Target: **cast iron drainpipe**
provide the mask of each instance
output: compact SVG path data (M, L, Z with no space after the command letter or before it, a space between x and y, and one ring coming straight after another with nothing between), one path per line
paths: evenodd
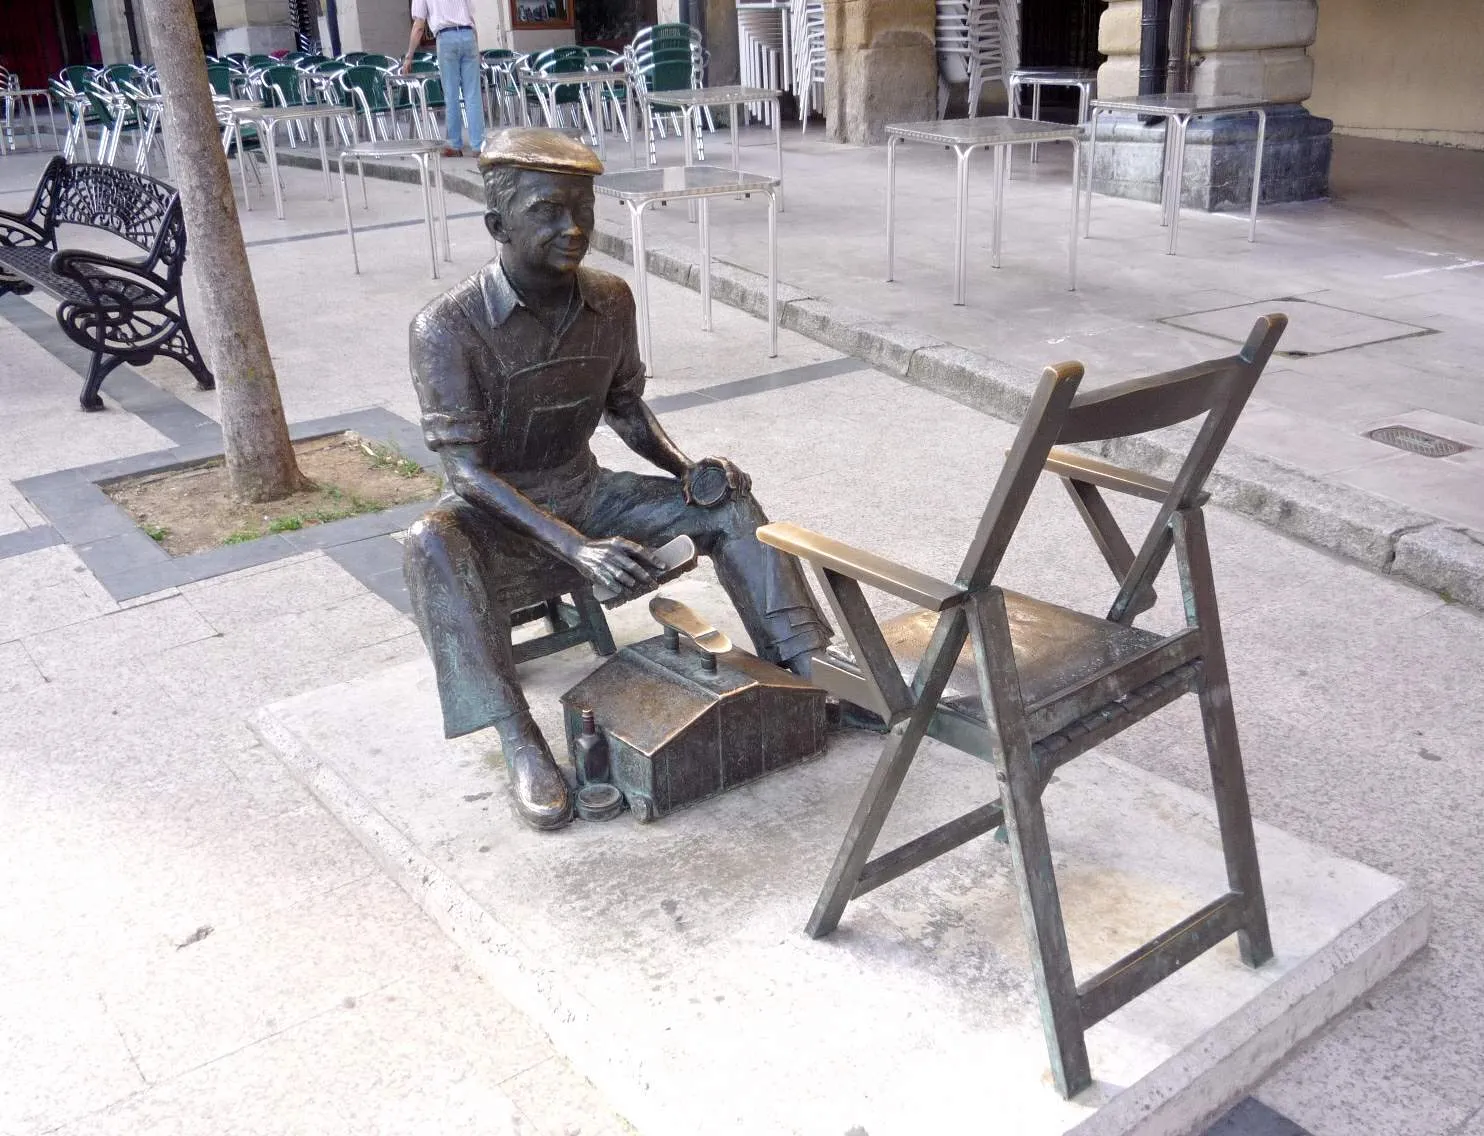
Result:
M1168 46L1168 60L1166 70L1166 92L1173 93L1188 91L1190 80L1189 58L1191 31L1191 0L1171 0L1170 8Z
M1168 60L1168 33L1170 26L1172 0L1142 0L1139 81L1139 95L1164 94L1165 86L1165 76Z

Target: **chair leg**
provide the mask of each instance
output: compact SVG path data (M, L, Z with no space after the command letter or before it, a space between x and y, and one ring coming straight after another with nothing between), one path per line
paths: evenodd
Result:
M1246 966L1257 967L1272 959L1273 953L1244 770L1233 709L1203 515L1198 509L1176 514L1177 555L1186 610L1200 628L1203 642L1203 677L1198 693L1229 886L1244 897L1246 927L1238 932L1239 952Z
M1030 951L1053 1080L1064 1097L1073 1097L1091 1084L1090 1066L1081 1022L1077 989L1069 952L1040 794L1040 783L1033 765L1031 742L1025 720L1002 591L994 587L972 602L970 621L982 702L988 717L991 735L998 739L994 752L1014 877Z
M876 841L937 708L937 704L963 646L966 630L961 611L943 616L919 672L925 678L910 716L892 727L806 928L811 938L820 938L834 931L854 891Z
M594 596L591 588L576 588L571 595L580 620L590 637L590 643L595 654L604 657L615 654L616 648L603 608Z

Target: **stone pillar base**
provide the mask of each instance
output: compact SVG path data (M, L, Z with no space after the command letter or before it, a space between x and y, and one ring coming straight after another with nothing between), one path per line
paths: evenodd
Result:
M1182 205L1209 211L1248 208L1257 126L1256 116L1193 119L1187 134L1182 193ZM1309 200L1328 196L1332 122L1295 105L1276 108L1268 112L1260 201L1267 203ZM1105 114L1099 116L1096 162L1093 172L1095 191L1109 195L1149 201L1159 200L1166 124L1160 120L1146 126L1137 116Z
M240 27L218 28L216 35L217 53L221 55L239 52L249 54L269 54L278 50L292 51L297 47L293 27L285 25L259 25Z

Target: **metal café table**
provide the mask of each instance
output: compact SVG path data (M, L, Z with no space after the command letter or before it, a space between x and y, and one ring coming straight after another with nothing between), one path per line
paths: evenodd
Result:
M342 193L347 232L350 242L355 274L360 273L357 247L345 171L346 158L356 161L363 197L363 208L369 208L363 162L369 159L411 159L419 168L433 280L439 278L436 231L441 228L444 260L451 261L446 198L441 160L442 140L373 140L354 143L340 152L338 159L339 180Z
M894 280L895 166L897 145L904 140L940 145L953 149L957 157L954 304L964 305L966 291L968 226L967 222L968 164L974 149L994 148L992 267L999 268L1002 233L1004 185L1006 180L1008 147L1019 144L1066 141L1073 146L1072 194L1068 248L1069 290L1076 289L1076 251L1079 202L1081 127L1005 116L890 124L887 128L887 282Z
M349 107L325 104L304 104L306 105L262 107L237 112L235 119L253 123L259 127L259 136L265 151L274 194L277 219L284 220L283 194L277 159L276 129L280 122L313 121L320 155L327 200L333 200L334 195L329 162L326 136L329 120L348 117L353 113Z
M14 103L24 103L29 121L31 142L34 150L40 150L40 132L36 115L35 102L38 98L46 99L48 128L52 136L54 149L60 149L57 137L53 96L48 88L36 88L0 87L0 129L0 152L16 152L15 140L12 134L14 119Z
M628 208L631 224L641 353L647 373L652 373L652 345L647 288L647 262L643 227L644 211L652 204L682 200L698 202L700 235L702 330L711 330L711 295L708 198L756 193L765 195L768 202L768 315L770 338L769 359L777 356L777 253L776 226L778 178L711 166L697 165L630 170L600 175L595 182L596 194L618 199Z
M577 85L585 114L594 133L596 148L600 158L606 159L605 133L602 127L602 108L600 96L595 97L590 108L588 102L589 92L596 87L622 84L624 91L624 113L628 129L631 164L637 165L638 159L634 135L633 94L630 77L621 72L609 70L540 73L521 69L516 77L517 84L537 89L538 96L549 119L554 118L554 102L549 105L539 89L544 87L554 100L556 87ZM524 125L531 125L529 103L522 92L520 99Z
M1080 124L1088 121L1090 101L1097 82L1097 70L1066 67L1045 67L1041 68L1019 68L1012 71L1008 80L1009 108L1012 117L1019 117L1019 92L1022 87L1030 87L1032 100L1030 118L1039 120L1041 116L1041 91L1043 87L1062 87L1075 88L1078 92L1078 113L1076 121ZM1037 145L1032 143L1030 157L1031 163L1038 162Z
M784 210L781 182L783 175L783 151L781 143L781 117L779 113L780 90L736 85L718 86L648 92L640 97L647 106L678 107L682 113L685 162L695 161L695 118L700 107L726 106L733 108L729 113L732 170L740 170L740 162L738 110L748 104L769 102L773 104L773 129L777 171L779 210ZM646 130L649 116L646 112Z
M1167 119L1161 193L1162 223L1168 226L1167 254L1174 255L1177 247L1186 134L1190 119L1197 117L1218 117L1253 114L1259 120L1254 160L1249 223L1249 242L1255 242L1267 113L1272 101L1233 95L1201 95L1193 93L1168 94L1093 99L1090 127L1091 145L1087 183L1088 202L1085 233L1090 234L1092 188L1097 142L1097 124L1100 113L1117 112Z

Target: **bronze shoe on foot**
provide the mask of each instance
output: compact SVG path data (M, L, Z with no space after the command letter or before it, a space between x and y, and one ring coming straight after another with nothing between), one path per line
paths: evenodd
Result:
M506 753L506 763L510 778L511 790L520 818L535 829L548 830L564 826L572 820L572 804L569 789L558 765L545 746L525 742Z

